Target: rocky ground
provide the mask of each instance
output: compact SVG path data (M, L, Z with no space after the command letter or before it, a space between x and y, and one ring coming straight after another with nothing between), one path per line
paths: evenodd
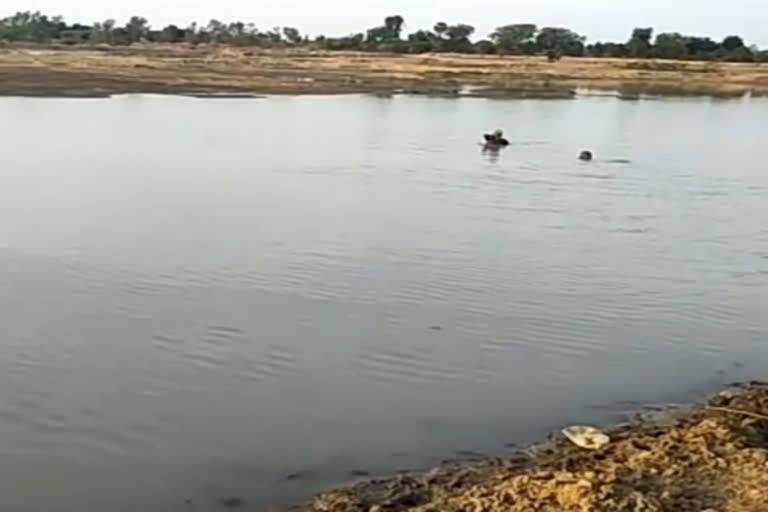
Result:
M512 457L437 468L427 473L359 483L355 486L318 495L301 509L310 512L653 512L764 512L768 510L768 384L755 382L719 394L701 406L684 411L668 412L656 419L641 418L631 423L606 430L612 440L608 445L593 451L579 448L563 438L557 438Z

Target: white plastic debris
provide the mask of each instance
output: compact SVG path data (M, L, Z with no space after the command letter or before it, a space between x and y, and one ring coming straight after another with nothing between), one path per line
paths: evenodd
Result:
M562 432L572 443L581 448L593 450L601 448L610 442L610 437L598 429L590 426L584 426L576 425L563 428Z

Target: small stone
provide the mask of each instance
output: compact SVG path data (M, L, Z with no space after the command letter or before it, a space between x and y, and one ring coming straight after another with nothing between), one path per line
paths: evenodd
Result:
M460 472L452 477L446 484L448 488L457 488L461 486L463 482L466 475L464 473Z
M556 472L554 476L556 481L560 483L570 483L576 481L574 474L569 472Z
M576 425L563 428L562 432L572 443L581 448L593 450L601 448L610 442L610 437L595 427Z
M743 428L748 428L755 424L758 420L757 420L753 418L746 418L741 421L740 426Z
M383 508L379 505L374 505L372 506L371 506L368 512L382 512L383 510Z

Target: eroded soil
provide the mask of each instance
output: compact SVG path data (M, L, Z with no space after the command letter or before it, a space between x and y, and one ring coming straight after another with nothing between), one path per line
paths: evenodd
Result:
M150 93L206 95L300 94L369 93L386 96L399 93L454 97L461 95L500 98L572 98L577 90L604 90L628 99L635 99L642 94L719 96L768 95L768 66L755 63L696 62L619 59L565 58L557 62L549 62L543 57L527 57L445 54L406 55L375 53L315 51L305 49L272 50L206 45L195 46L151 44L126 47L92 46L27 46L0 44L0 95L43 96L105 96L124 93Z

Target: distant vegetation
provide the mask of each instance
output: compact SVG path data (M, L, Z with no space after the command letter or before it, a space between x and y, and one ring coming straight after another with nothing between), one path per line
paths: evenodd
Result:
M36 12L21 12L0 20L0 41L37 43L129 45L138 42L185 43L193 45L211 43L270 48L302 47L310 49L408 53L444 52L519 55L547 55L551 61L564 56L616 57L711 60L747 62L768 62L768 52L746 44L739 35L731 35L719 42L707 37L691 36L678 33L660 33L654 36L653 28L635 28L626 42L598 42L587 44L586 37L566 28L558 27L539 27L533 24L523 23L500 26L485 39L472 40L476 28L466 24L438 22L430 29L423 29L407 34L403 32L405 21L401 15L385 17L382 25L343 37L318 36L311 39L293 27L276 27L266 30L259 29L252 23L211 21L204 25L193 23L183 28L172 24L162 28L151 27L146 18L135 16L122 26L111 19L89 25L78 23L69 24L60 16L49 16Z

